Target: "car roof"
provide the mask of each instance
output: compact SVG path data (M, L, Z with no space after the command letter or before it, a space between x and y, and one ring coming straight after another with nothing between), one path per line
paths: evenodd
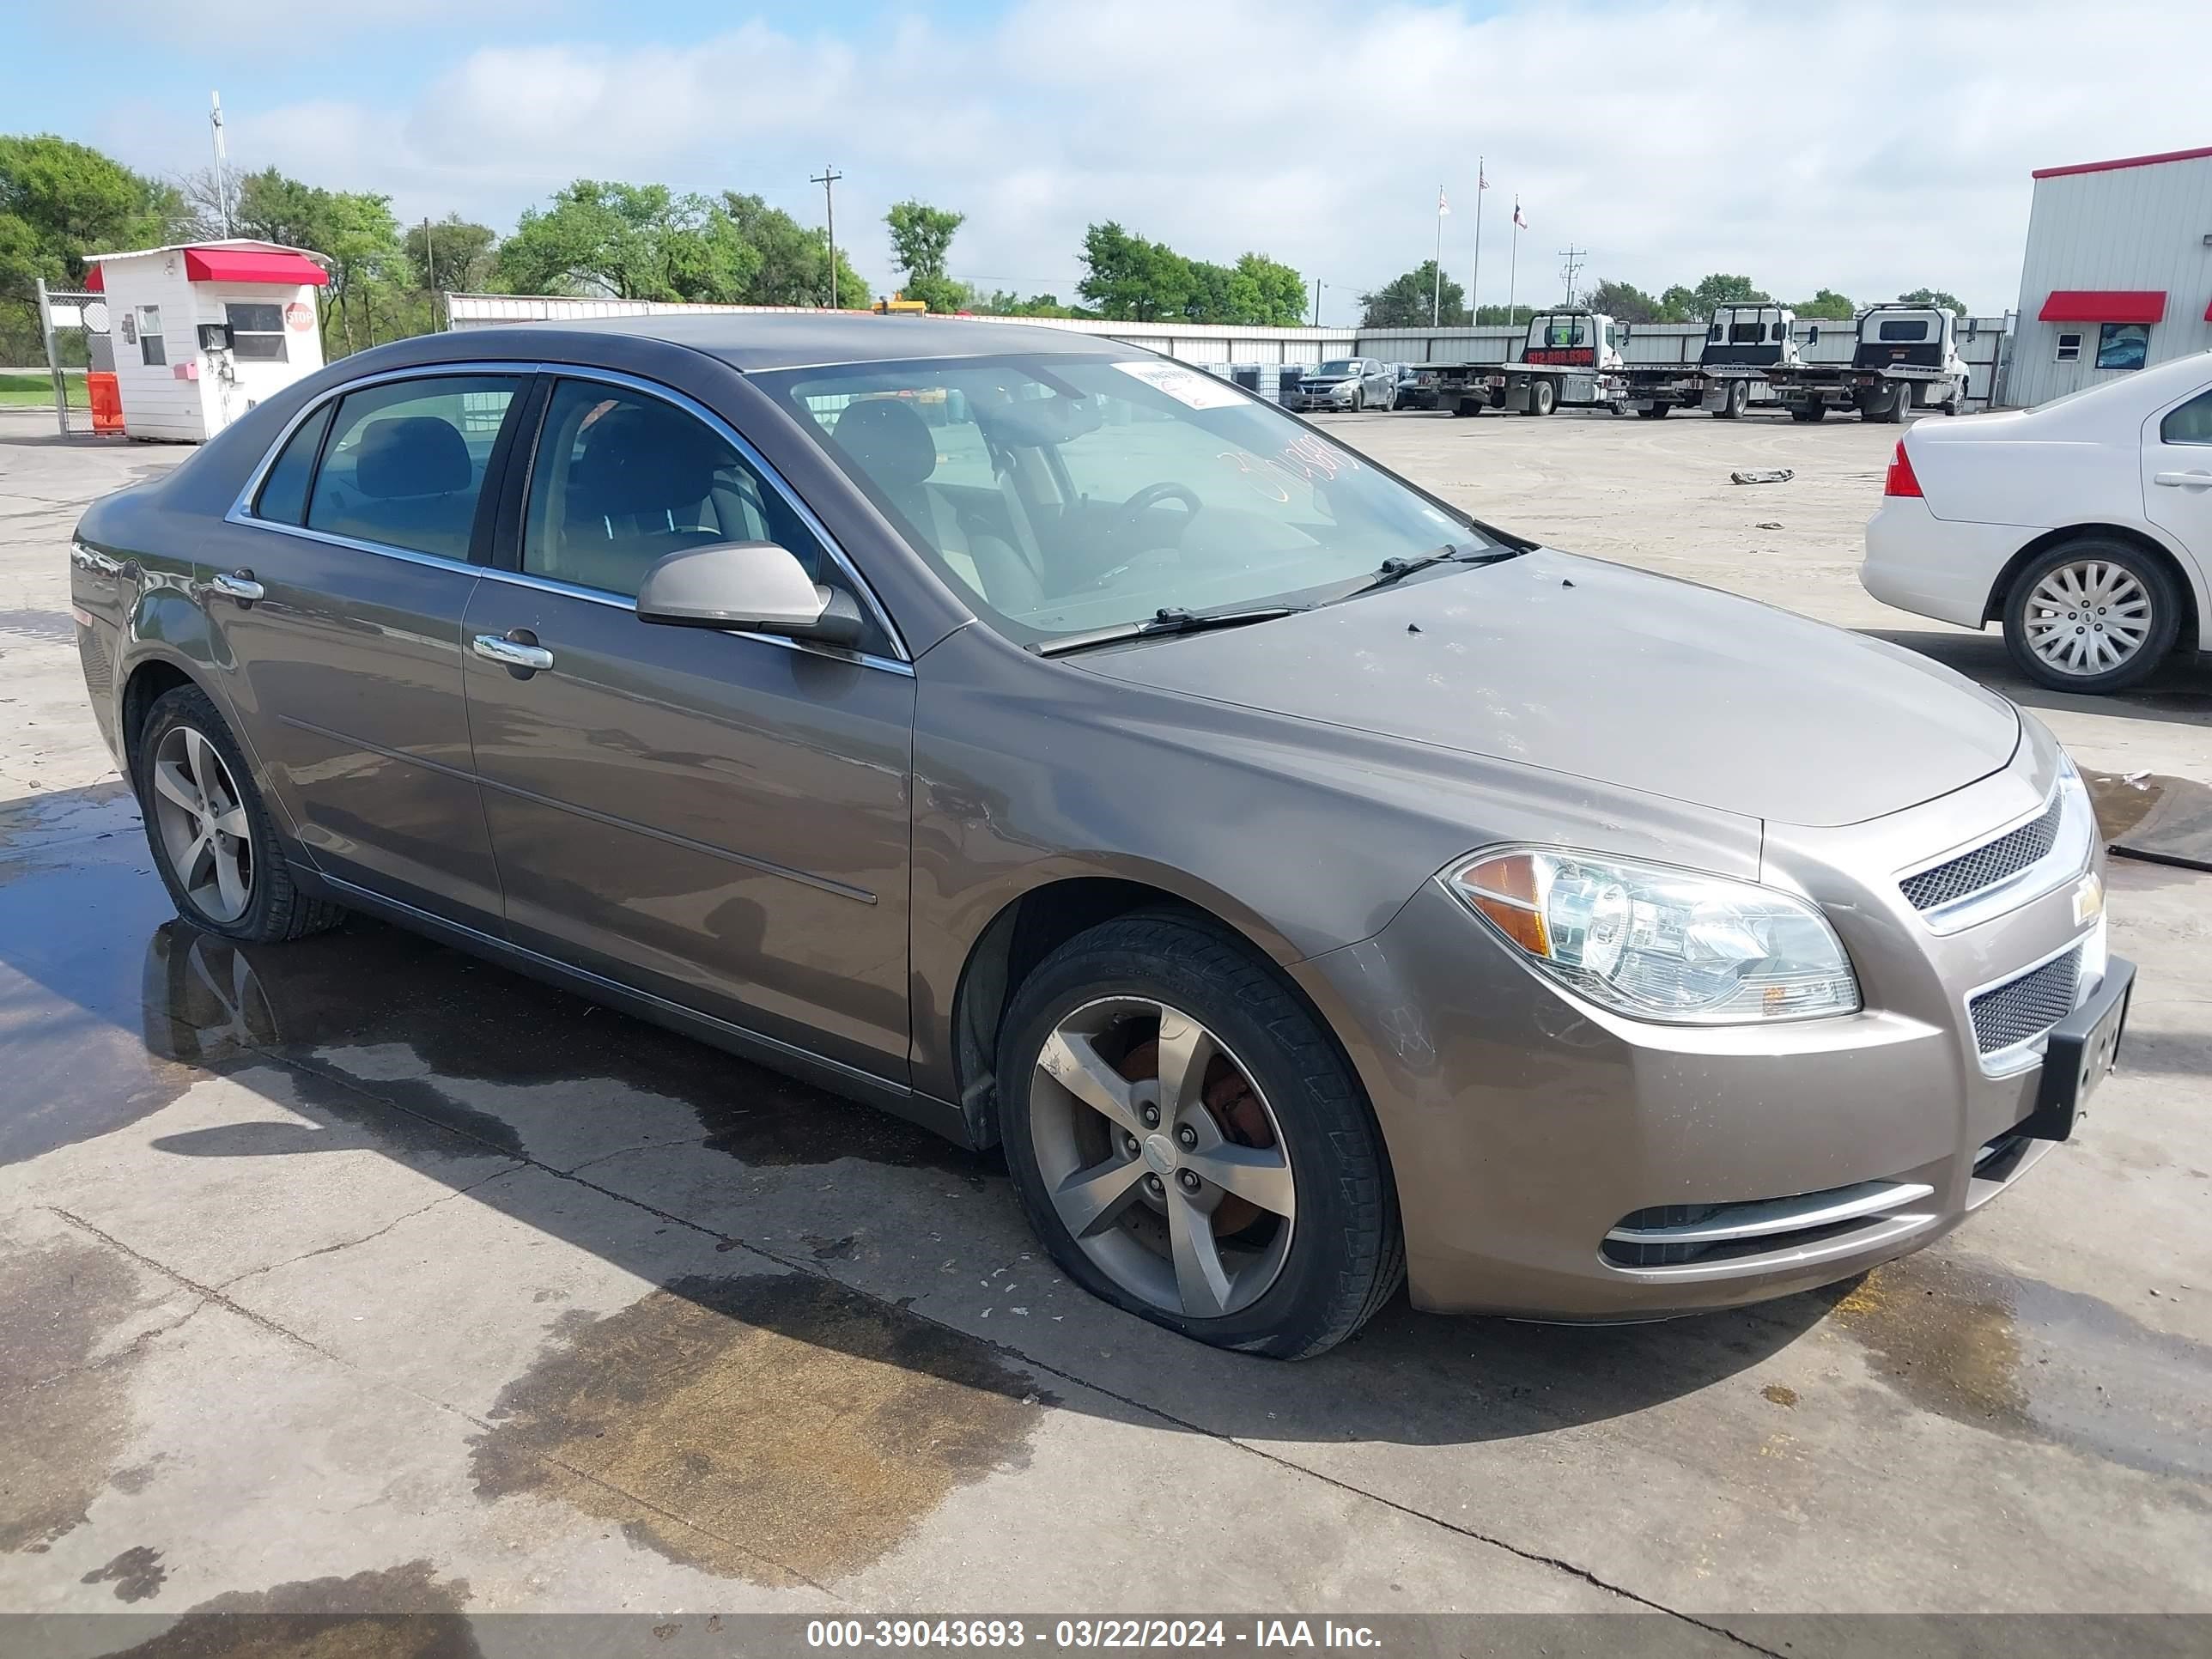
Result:
M582 319L531 325L556 332L663 340L716 357L744 372L857 363L1048 352L1127 356L1139 349L1121 340L1030 325L956 317L821 311L783 313L699 313Z

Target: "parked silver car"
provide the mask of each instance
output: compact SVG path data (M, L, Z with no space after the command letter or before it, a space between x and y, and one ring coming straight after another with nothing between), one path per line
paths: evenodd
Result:
M1300 379L1300 399L1295 406L1303 410L1389 410L1395 406L1398 377L1395 368L1370 357L1326 361Z
M2041 724L1922 657L1735 597L1561 553L1481 524L1228 382L1109 340L964 320L800 314L608 319L418 337L347 357L263 402L178 469L94 504L77 528L71 589L97 723L143 805L155 868L191 926L240 941L295 939L358 908L1004 1153L1019 1201L1060 1270L1115 1304L1209 1343L1285 1357L1328 1348L1407 1282L1417 1306L1576 1318L1642 1318L1802 1291L1934 1240L2065 1139L2116 1044L2133 970L2106 953L2099 845L2084 787Z

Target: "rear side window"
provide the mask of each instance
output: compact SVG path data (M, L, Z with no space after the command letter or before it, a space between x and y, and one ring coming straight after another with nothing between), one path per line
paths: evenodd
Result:
M1884 342L1923 342L1929 338L1929 324L1924 319L1885 319L1879 324L1879 339Z
M1735 323L1730 326L1730 343L1760 343L1765 339L1765 326L1762 324L1755 321L1748 323Z
M564 380L550 401L532 474L521 556L526 573L632 598L653 562L678 550L727 542L775 542L793 553L817 583L826 580L827 556L799 516L726 438L687 411L654 397L599 383Z
M2164 418L2160 426L2160 441L2169 444L2212 445L2212 391L2208 391L2170 412Z
M514 377L478 375L410 379L375 386L346 395L339 404L308 505L308 528L455 560L467 560L476 511L490 454L520 383Z
M264 477L254 510L257 517L294 526L302 523L313 465L335 406L326 404L296 429Z

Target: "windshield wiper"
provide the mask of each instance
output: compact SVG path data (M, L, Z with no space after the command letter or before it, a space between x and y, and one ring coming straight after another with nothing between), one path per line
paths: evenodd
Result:
M1374 574L1333 597L1328 603L1389 586L1418 572L1446 563L1488 564L1518 556L1516 549L1463 549L1453 544L1446 544L1427 554L1411 557L1387 558Z
M1235 611L1194 612L1181 607L1163 607L1148 618L1042 641L1030 647L1039 656L1054 656L1097 646L1138 639L1200 632L1276 620L1307 608L1295 605L1269 605Z

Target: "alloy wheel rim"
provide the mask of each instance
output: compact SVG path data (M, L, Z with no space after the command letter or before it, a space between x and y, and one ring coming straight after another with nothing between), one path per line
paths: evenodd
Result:
M152 770L156 828L176 880L193 906L213 921L228 924L241 919L252 901L254 874L250 827L241 793L223 760L206 735L191 726L178 725L164 734L156 748Z
M2105 560L2084 560L2063 565L2044 575L2032 592L2026 605L2024 624L2027 643L2038 659L2061 674L2085 678L2104 675L2131 659L2142 647L2154 620L2150 598L2142 581L2124 565Z
M1194 1318L1221 1318L1252 1305L1279 1279L1294 1232L1297 1199L1288 1149L1275 1115L1248 1070L1218 1036L1187 1013L1158 1000L1115 996L1089 1002L1062 1017L1044 1042L1031 1080L1029 1110L1036 1163L1055 1212L1086 1255L1121 1289L1164 1310Z

